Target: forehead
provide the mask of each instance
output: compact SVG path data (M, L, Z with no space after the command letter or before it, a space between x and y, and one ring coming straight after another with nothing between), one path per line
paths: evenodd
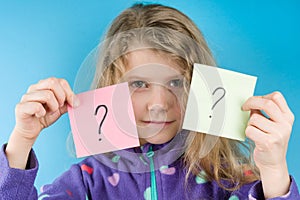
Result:
M138 77L148 79L167 79L178 76L182 75L180 64L172 60L171 56L164 52L160 51L155 51L148 49L144 49L142 50L138 50L131 52L126 55L126 70L125 77Z

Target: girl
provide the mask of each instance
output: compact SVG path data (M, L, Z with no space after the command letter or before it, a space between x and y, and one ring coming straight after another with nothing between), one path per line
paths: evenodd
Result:
M169 7L154 4L150 5L136 4L123 12L115 19L108 31L99 56L98 67L93 84L95 89L127 80L129 85L141 146L107 154L90 157L75 165L49 185L43 186L39 199L191 199L262 199L266 198L281 199L300 199L299 193L294 179L289 175L285 156L294 118L283 96L278 92L249 98L242 106L243 111L252 111L245 133L255 144L245 143L219 137L211 151L206 152L204 140L208 135L181 130L182 121L192 70L193 63L200 63L215 66L214 60L201 33L190 19L179 11ZM34 186L34 182L38 168L38 163L32 147L41 130L51 125L63 114L67 111L67 105L77 107L80 103L65 80L56 78L49 78L31 86L16 107L16 125L7 144L3 146L0 156L0 191L2 199L37 199L37 192ZM264 110L270 118L264 117L259 110Z

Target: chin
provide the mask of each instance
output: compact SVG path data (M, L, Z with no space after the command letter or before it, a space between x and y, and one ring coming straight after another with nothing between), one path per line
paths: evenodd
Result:
M152 136L154 137L145 138L141 138L140 140L140 144L142 145L147 143L156 144L163 144L168 142L173 139L174 135L173 137L163 138L162 138L158 136Z

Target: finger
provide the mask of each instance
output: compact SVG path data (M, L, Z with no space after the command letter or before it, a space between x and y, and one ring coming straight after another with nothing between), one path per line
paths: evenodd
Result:
M254 126L260 130L265 133L273 133L277 132L277 128L276 130L277 124L272 121L268 119L264 116L258 111L259 112L254 112L252 113L248 122L248 125Z
M78 99L73 92L67 81L63 79L51 78L47 78L49 79L42 80L38 83L34 85L30 86L29 90L28 88L28 92L29 92L37 90L42 90L47 89L53 91L59 103L60 107L64 105L66 100L71 106L75 107L79 105L79 101Z
M283 113L287 114L286 116L288 120L291 124L294 122L294 116L287 103L283 95L278 91L276 91L272 93L264 96L264 98L268 99L273 100Z
M259 145L264 143L264 141L267 141L269 137L270 136L257 128L251 125L248 125L245 131L246 136L250 139L257 145L257 144Z
M64 106L60 108L60 113L63 114L67 112L68 111L67 106L68 105L64 105Z
M75 107L79 106L79 100L74 93L71 88L68 82L64 79L59 79L60 83L60 84L63 88L65 93L66 99L69 105L73 106L71 107Z
M58 110L59 106L58 100L56 98L53 92L49 90L42 90L40 91L36 91L29 93L24 94L22 97L21 101L22 103L29 102L38 102L42 104L46 104L50 111L54 111Z
M276 104L280 109L283 113L287 113L291 111L290 110L285 99L281 93L277 91L274 92L263 96L264 98L269 99L275 102Z
M38 84L31 85L28 89L27 93L28 93L40 90L49 90L53 91L54 94L59 104L59 106L63 106L66 98L65 93L57 78L47 78L49 79L42 80L37 83Z
M20 103L16 105L15 112L16 112L16 116L20 116L22 118L26 118L30 116L34 116L34 115L39 118L44 116L46 115L46 111L42 105L41 103L35 102L23 102L25 103Z
M271 100L264 98L263 98L260 96L252 96L254 97L250 97L244 104L243 103L242 110L246 111L253 110L262 110L269 116L271 120L278 122L282 121L283 119L282 113L281 112L278 106Z

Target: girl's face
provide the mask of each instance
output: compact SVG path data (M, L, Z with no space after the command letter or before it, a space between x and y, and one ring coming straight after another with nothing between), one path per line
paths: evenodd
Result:
M183 84L184 78L177 63L168 58L166 53L155 52L148 49L134 51L127 54L127 61L126 72L123 77L124 81L128 81L138 131L141 145L146 143L161 144L167 142L173 138L181 128L183 112L181 108L180 104L184 89L183 88Z

